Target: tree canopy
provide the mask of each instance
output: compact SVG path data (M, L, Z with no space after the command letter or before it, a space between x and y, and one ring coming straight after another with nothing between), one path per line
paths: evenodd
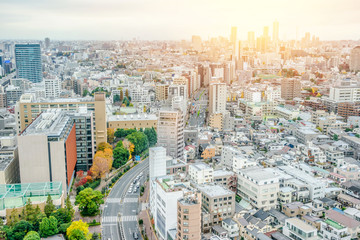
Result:
M89 233L88 224L84 222L81 220L77 221L75 221L71 223L71 224L67 229L66 234L69 239L74 240L85 240Z
M94 190L91 188L87 188L83 190L76 196L76 203L79 204L79 208L80 212L83 216L94 216L98 214L100 205L101 204L103 203L103 196L100 191Z
M58 223L57 219L53 216L51 216L48 218L46 217L41 221L39 230L40 234L40 236L44 238L58 234L59 230L58 229Z

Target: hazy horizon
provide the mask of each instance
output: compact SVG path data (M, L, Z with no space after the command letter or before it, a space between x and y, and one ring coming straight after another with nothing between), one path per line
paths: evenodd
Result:
M269 26L269 35L272 36L272 24L276 19L279 23L279 36L281 40L296 39L300 40L306 32L320 37L320 40L360 40L360 34L360 23L358 19L360 12L360 1L352 0L338 1L334 0L300 1L277 0L269 1L264 0L246 1L226 0L222 1L186 0L179 2L171 0L105 0L101 2L94 0L53 0L49 1L41 0L17 0L10 2L0 2L0 17L1 21L0 30L2 39L41 40L46 37L56 40L129 40L135 38L142 40L190 40L192 35L199 35L205 40L211 37L223 36L229 38L231 26L236 26L238 30L238 39L246 40L248 31L254 31L256 37L262 34L264 26Z

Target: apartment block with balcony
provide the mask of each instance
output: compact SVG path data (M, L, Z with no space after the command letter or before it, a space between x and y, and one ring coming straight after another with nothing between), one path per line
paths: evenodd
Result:
M322 221L320 227L319 236L323 238L323 239L340 240L349 240L351 239L351 235L348 232L348 228L335 221L330 219L325 219L327 220Z
M283 228L283 234L288 237L295 240L318 240L322 239L318 237L316 228L308 224L297 218L290 218L285 220L285 224Z
M190 177L191 180L198 184L201 184L213 182L213 168L208 165L204 163L195 163L190 165L189 166L188 173Z
M257 208L267 210L271 209L276 208L277 204L277 197L279 190L279 177L273 172L271 168L252 167L245 169L240 169L238 175L238 195L244 199L249 200L250 204Z

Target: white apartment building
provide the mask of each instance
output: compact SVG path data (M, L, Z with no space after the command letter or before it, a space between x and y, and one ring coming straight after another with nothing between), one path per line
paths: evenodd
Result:
M320 235L323 239L340 240L350 240L351 238L351 236L348 231L348 228L335 221L330 219L323 220L325 221L320 222L320 226L319 237Z
M208 165L204 163L195 163L190 165L189 166L188 173L190 177L191 180L198 184L201 184L213 182L213 168Z
M44 79L45 89L45 97L48 98L56 98L60 95L61 91L61 84L59 78L55 77L56 78Z
M164 110L160 110L158 117L158 128L157 126L158 141L157 145L166 148L167 154L174 158L179 158L183 159L184 155L184 123L183 116L181 111Z
M261 91L258 91L260 90L250 88L250 89L245 90L244 95L245 100L249 102L261 102L262 95Z
M358 86L336 86L330 88L329 99L334 101L337 102L351 102L360 101L360 87Z
M157 177L163 176L166 175L166 159L167 161L166 154L166 149L163 147L153 147L149 149L149 177L150 179L154 179Z
M233 166L233 158L236 156L241 155L241 151L238 149L231 146L224 146L222 147L221 160L221 164L228 169L231 169Z
M276 208L277 204L277 197L279 190L279 177L273 172L271 168L252 167L252 168L243 169L239 170L238 177L238 194L244 199L250 202L250 204L257 208L262 208L264 211Z
M226 84L224 83L219 82L215 82L210 84L209 89L209 113L210 115L214 113L220 113L225 114L226 110L226 99L227 95Z
M274 87L267 87L266 91L265 92L265 96L266 100L272 102L276 100L281 99L281 89L279 86L278 88Z
M156 179L155 183L154 188L151 192L152 195L155 195L154 202L150 207L151 212L154 219L155 229L162 239L167 240L168 234L167 234L170 229L175 229L177 226L177 201L183 197L189 191L188 189L190 186L189 182L182 182L174 179L173 176L164 176Z
M233 164L232 168L235 173L239 174L240 170L243 169L251 167L255 167L257 165L256 161L254 161L250 159L246 156L242 154L241 155L235 156L233 158Z
M292 239L301 240L315 240L322 239L317 236L317 229L314 227L295 217L296 218L289 218L285 220L285 224L283 228L283 234L288 237Z

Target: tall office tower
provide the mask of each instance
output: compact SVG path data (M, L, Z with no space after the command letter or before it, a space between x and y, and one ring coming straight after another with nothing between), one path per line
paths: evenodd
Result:
M255 48L255 33L253 31L249 31L251 32L248 32L248 47L251 48Z
M192 47L194 50L201 51L202 47L202 41L200 36L194 35L192 37Z
M190 239L195 240L201 240L201 193L187 193L183 198L178 200L177 205L177 219L178 217L177 226L177 233L176 240Z
M233 45L235 46L237 39L237 27L232 27L231 30L230 40Z
M279 40L279 22L277 21L276 20L273 24L273 42L277 43Z
M166 149L163 147L153 147L149 149L149 177L151 180L157 178L155 177L165 176L166 174L166 159L167 161L166 154Z
M263 36L265 37L269 37L269 27L267 26L265 26L263 32Z
M214 82L210 84L209 91L209 114L211 115L215 113L220 113L225 114L226 108L226 94L227 96L226 87L226 83L216 82Z
M50 38L45 38L45 45L46 49L48 49L50 45Z
M166 148L167 154L174 158L179 158L184 159L184 125L183 114L181 111L165 110L161 110L159 111L157 132L158 136L158 141L157 145Z
M82 107L87 107L87 110L94 111L95 119L95 131L96 145L98 145L102 142L106 142L107 140L106 110L105 93L99 92L94 94L94 98L88 98L60 99L53 99L46 101L37 100L34 94L23 94L20 99L17 103L15 107L15 114L18 120L20 121L16 121L17 125L17 129L20 134L41 112L42 112L52 108L58 108L68 110L77 110Z
M17 78L25 78L35 83L42 81L42 70L41 55L40 44L15 44L15 54L16 66Z
M60 79L56 77L52 78L50 78L44 79L45 87L45 97L48 98L56 98L60 95L61 91L61 88Z
M76 131L75 124L70 117L63 113L61 109L49 109L48 111L41 114L18 136L18 146L21 183L46 182L61 181L63 185L64 191L69 191L71 186L77 158Z
M292 78L288 79L284 78L281 82L281 98L285 99L286 100L292 100L297 97L301 97L301 83L299 79L296 79Z
M351 50L350 57L350 71L360 71L360 46L357 46Z

